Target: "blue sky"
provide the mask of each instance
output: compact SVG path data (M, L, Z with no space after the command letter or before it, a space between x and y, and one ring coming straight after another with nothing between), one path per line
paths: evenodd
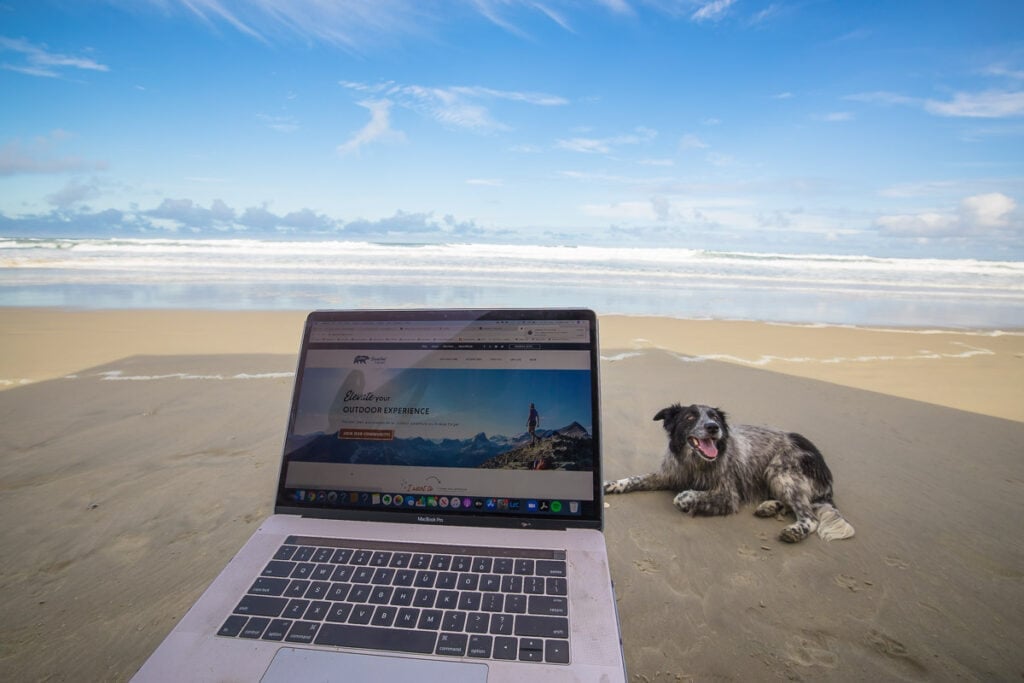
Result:
M371 240L656 245L723 250L1024 259L1024 2L829 2L810 0L376 0L372 2L293 0L0 0L0 234L11 236L293 237Z

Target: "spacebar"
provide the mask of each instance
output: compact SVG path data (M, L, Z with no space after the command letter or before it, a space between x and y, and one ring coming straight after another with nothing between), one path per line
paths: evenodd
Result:
M356 626L345 624L332 624L326 623L321 626L314 642L320 645L325 645L429 654L433 653L436 639L436 632Z

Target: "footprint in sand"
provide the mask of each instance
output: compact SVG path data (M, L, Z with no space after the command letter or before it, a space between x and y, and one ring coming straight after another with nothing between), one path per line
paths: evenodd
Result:
M878 630L873 629L868 632L867 641L868 646L876 652L886 657L889 662L899 671L901 675L925 679L928 670L909 653L905 645L894 638Z
M905 569L909 568L909 563L897 557L885 557L885 564L889 566L901 569Z
M820 632L813 632L805 631L801 635L792 637L786 641L785 651L787 659L796 664L806 667L818 666L828 668L835 668L840 658L831 649L831 643L834 639L827 634Z

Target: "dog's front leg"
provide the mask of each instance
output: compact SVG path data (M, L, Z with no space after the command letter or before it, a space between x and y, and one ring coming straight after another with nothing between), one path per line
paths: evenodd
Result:
M723 515L735 513L739 507L739 498L736 493L728 490L716 489L709 491L685 490L676 495L673 502L682 512L693 515Z
M614 494L627 493L635 491L643 491L662 490L670 488L667 477L661 472L656 472L642 475L637 475L622 479L607 481L603 481L603 491L607 494Z

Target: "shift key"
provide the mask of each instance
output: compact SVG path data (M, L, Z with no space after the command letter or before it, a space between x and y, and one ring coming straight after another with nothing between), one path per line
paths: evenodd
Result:
M253 616L277 617L281 614L288 602L286 598L257 595L245 595L234 610L234 614L243 614Z

